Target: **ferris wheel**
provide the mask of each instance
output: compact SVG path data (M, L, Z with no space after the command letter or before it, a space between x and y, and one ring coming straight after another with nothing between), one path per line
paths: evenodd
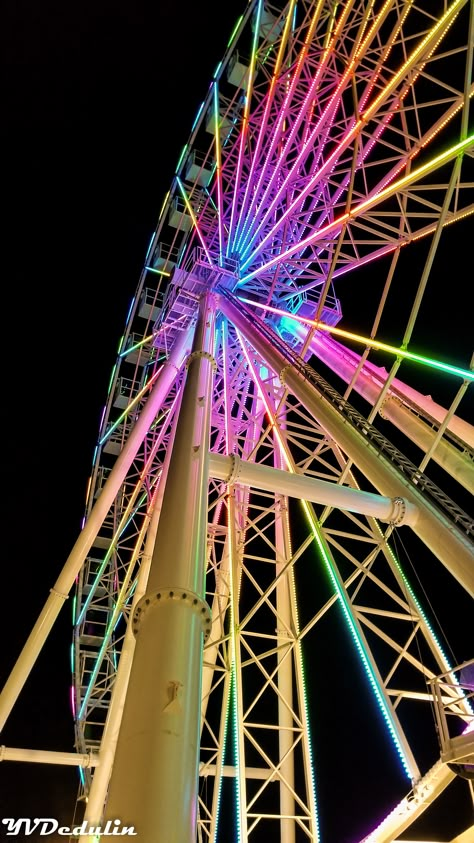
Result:
M470 337L459 335L455 351L438 340L452 304L443 247L454 225L472 227L474 170L473 91L474 3L388 0L292 0L286 3L251 0L237 22L178 161L129 311L111 380L94 459L83 530L0 699L4 721L69 590L75 587L72 702L84 816L91 826L119 817L147 841L329 841L391 841L426 817L454 784L471 800L474 757L473 662L455 663L447 652L431 607L429 586L438 579L474 597L473 521L468 508L474 485L474 429L467 419L467 398L473 377Z

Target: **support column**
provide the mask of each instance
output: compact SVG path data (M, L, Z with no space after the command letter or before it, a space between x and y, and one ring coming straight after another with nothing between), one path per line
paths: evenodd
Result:
M295 800L294 796L295 784L294 759L294 731L295 725L292 713L293 705L293 641L291 637L293 630L289 582L290 572L278 579L276 590L277 615L280 628L277 649L278 668L277 679L279 692L278 705L278 714L280 769L282 778L280 782L280 809L282 816L280 824L280 843L295 843ZM288 515L288 500L282 495L275 495L277 511L275 526L275 541L277 553L276 566L276 576L278 576L290 557ZM279 463L279 456L276 445L275 462Z
M210 629L210 613L204 599L207 517L208 458L212 385L214 328L214 298L208 293L201 301L193 351L188 360L188 369L146 593L138 605L132 621L136 636L135 653L110 785L105 819L120 819L125 825L134 825L139 843L194 843L196 836L202 660L205 630Z

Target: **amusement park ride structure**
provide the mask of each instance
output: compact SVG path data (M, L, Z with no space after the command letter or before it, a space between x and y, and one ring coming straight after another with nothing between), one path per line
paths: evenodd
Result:
M337 738L337 723L320 724L317 697L333 697L337 716L351 719L350 687L341 690L329 622L344 630L347 660L361 668L365 716L352 724L374 754L390 793L380 806L368 795L359 826L348 816L347 834L366 843L394 841L428 811L454 780L462 779L471 800L474 763L473 661L456 666L447 658L424 598L410 582L401 548L435 578L440 570L474 598L473 519L464 511L474 486L474 428L462 416L473 375L471 351L456 364L423 353L423 322L440 301L435 269L444 230L474 214L474 134L469 119L473 90L474 2L289 0L287 4L251 0L236 24L178 162L126 321L101 424L83 529L0 696L0 723L4 724L67 596L74 590L73 704L77 753L62 753L62 762L80 767L80 800L90 827L118 817L146 843L193 843L197 841L330 841L328 807L317 797L328 745L357 778L357 764ZM445 408L409 383L414 365L456 385ZM351 286L361 291L357 309L343 313L338 290ZM4 759L32 759L32 752L5 747ZM314 675L324 652L328 654L322 675ZM405 257L416 251L420 268ZM320 757L317 735L327 740ZM55 760L39 751L36 761Z

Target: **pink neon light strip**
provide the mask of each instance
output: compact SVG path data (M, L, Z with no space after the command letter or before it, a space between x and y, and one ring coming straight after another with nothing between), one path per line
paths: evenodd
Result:
M253 190L253 179L263 140L263 136L268 124L268 119L273 100L277 78L279 74L283 57L283 52L291 23L296 0L292 0L288 12L283 37L281 41L274 73L271 82L261 126L245 191L244 198L237 228L236 243L236 250L238 251L246 230L256 199L252 198L247 215L246 210L249 192L253 191L254 197L258 197L262 182L268 167L269 161L280 139L281 128L287 111L287 107L301 73L303 66L314 32L315 26L320 14L323 3L320 1L315 11L306 37L288 90L281 109L279 117L275 124L273 135L255 190ZM246 215L243 226L241 228L245 213Z
M218 88L217 81L214 81L214 110L215 132L216 168L217 192L218 220L219 242L219 265L223 267L223 255L224 245L223 224L222 181L222 166L221 155L220 132L219 122L220 118Z
M303 160L307 154L311 154L317 137L326 125L326 130L323 138L319 144L319 159L330 127L330 122L340 101L341 94L347 87L353 76L355 67L374 36L380 25L380 21L385 17L391 4L391 0L386 0L383 8L374 22L359 47L355 49L354 54L316 125L313 129L305 145L303 145L297 158L283 182L280 189L271 203L267 204L267 197L277 175L280 170L279 166L275 167L269 183L261 199L261 206L267 210L253 234L255 238L272 214L279 200L281 193L285 191L288 184L300 167ZM305 189L290 206L284 217L300 203L311 190L315 180L319 179L318 172L311 180ZM346 21L352 4L348 3L333 39L334 44L336 35L340 34L342 23ZM342 144L332 153L335 159L344 149ZM314 86L321 76L318 71L309 91L314 91ZM347 136L350 137L350 132L358 125L355 120ZM287 144L279 162L280 165L289 145ZM262 242L262 247L272 235L270 233ZM250 245L241 252L245 254L249 251ZM254 256L260 251L260 247L254 252ZM298 120L301 124L301 110ZM308 95L305 100L304 107L308 99ZM289 136L294 138L294 132ZM280 218L279 225L284 220ZM247 265L248 261L242 265ZM358 122L362 125L362 121Z
M351 7L354 3L350 2L344 6L342 15L333 35L329 47L325 49L307 95L302 105L287 142L279 158L269 182L262 196L259 195L262 182L269 166L270 156L274 153L279 137L279 133L287 112L287 105L300 75L303 60L306 56L310 38L313 34L314 29L320 10L319 5L314 15L293 77L282 107L280 118L277 122L272 143L266 157L249 210L246 226L243 232L239 246L242 255L248 251L244 247L255 229L254 219L258 220L257 214L251 216L258 197L259 208L266 210L267 197L282 166L295 136L301 125L307 105L314 93L321 79L329 58L348 18ZM305 150L311 151L311 146L304 145L300 154L304 154ZM300 155L294 165L299 167ZM291 167L291 173L295 173L295 167ZM283 189L283 184L278 194L279 196ZM261 223L257 226L257 232L261 227ZM315 137L313 132L311 137ZM286 178L284 184L288 182Z

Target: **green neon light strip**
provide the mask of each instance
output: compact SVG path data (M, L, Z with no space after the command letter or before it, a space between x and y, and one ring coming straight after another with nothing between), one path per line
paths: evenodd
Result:
M170 277L171 273L156 269L146 264L145 269L148 271L162 276L169 277Z
M243 15L241 15L238 19L232 32L228 42L227 45L228 49L230 47L236 35L241 23L243 19Z
M143 339L132 346L125 349L119 356L124 358L137 349L149 342L154 338L155 334L151 334L143 338Z
M241 301L250 305L282 316L331 334L355 341L376 349L390 353L408 360L458 376L470 381L474 381L474 371L465 369L411 352L358 334L334 327L322 322L295 315L290 312L241 297L239 297Z

